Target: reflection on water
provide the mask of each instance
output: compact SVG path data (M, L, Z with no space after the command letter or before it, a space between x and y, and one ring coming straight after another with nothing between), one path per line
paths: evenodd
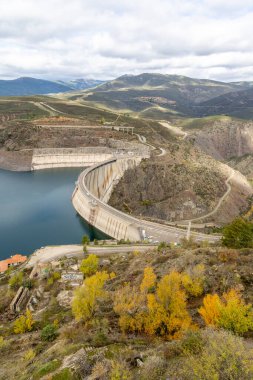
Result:
M98 237L105 238L98 231L94 231L89 225L76 214L71 202L71 195L74 189L77 178L82 169L74 169L53 169L34 172L11 172L0 170L0 259L8 257L14 253L29 254L41 246L50 245L79 243L83 234L87 234L91 238Z

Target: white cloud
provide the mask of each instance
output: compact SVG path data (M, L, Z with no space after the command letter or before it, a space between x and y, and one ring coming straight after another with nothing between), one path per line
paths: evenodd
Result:
M52 79L59 79L81 77L90 77L108 79L127 73L153 72L172 73L197 77L206 77L222 80L253 80L253 46L252 42L253 22L253 8L251 0L196 0L117 0L73 0L69 2L62 0L1 0L0 11L0 76L8 78L27 75Z

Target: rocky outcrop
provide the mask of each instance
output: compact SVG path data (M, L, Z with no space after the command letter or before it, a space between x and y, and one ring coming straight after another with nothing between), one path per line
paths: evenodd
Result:
M233 157L240 157L246 154L253 153L253 122L247 122L239 120L229 120L223 121L217 120L213 124L196 131L192 135L196 143L202 150L216 159L221 160L227 160Z

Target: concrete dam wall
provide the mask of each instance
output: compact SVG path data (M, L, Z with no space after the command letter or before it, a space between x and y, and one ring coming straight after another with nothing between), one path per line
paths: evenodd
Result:
M51 168L68 167L88 167L107 160L114 157L115 149L108 148L104 147L86 147L84 148L62 148L35 149L33 153L32 161L31 170L38 170Z
M127 169L139 164L141 160L141 157L130 158L123 158L125 159L116 158L108 160L91 168L86 169L79 177L78 182L72 197L73 204L77 212L92 225L115 239L129 239L132 241L138 241L143 239L141 229L139 225L135 223L135 219L113 208L107 204L114 186L119 180Z
M74 207L81 217L82 217L93 226L110 236L118 240L123 239L133 241L139 241L147 238L155 242L166 241L172 243L177 243L183 238L187 238L187 231L179 228L147 221L139 219L115 209L107 204L114 187L127 169L131 168L140 163L143 157L139 156L131 157L125 155L125 157L116 157L86 169L81 174L78 179L76 187L72 196L72 202ZM220 239L220 236L211 235L207 235L200 233L192 232L191 234L196 240L214 242Z

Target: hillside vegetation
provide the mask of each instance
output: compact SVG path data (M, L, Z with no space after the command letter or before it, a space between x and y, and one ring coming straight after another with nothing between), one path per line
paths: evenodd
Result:
M18 315L11 315L8 311L8 305L14 293L12 280L11 288L7 283L8 278L1 280L0 297L1 314L0 343L0 379L102 379L106 380L125 379L191 379L194 371L196 380L223 379L252 379L252 351L253 317L251 304L253 300L251 268L249 264L253 257L253 249L235 250L224 248L195 248L190 246L186 249L182 248L162 248L144 253L136 251L123 256L115 254L99 260L94 256L77 262L73 259L62 259L46 266L31 285L34 290L41 289L43 294L32 312L22 312ZM74 290L70 283L66 285L61 279L62 271L77 265L85 273L84 284ZM24 271L23 282L27 275ZM224 357L221 361L221 352ZM212 369L210 378L210 365Z
M176 118L184 116L194 116L201 117L209 115L222 114L230 114L236 116L247 118L251 118L252 114L249 107L251 104L252 82L227 83L202 79L195 79L182 76L144 73L139 75L125 75L101 85L94 89L72 95L67 95L67 99L83 101L86 104L91 104L124 112L132 113L141 117L156 119L174 120ZM242 97L244 101L240 101Z

